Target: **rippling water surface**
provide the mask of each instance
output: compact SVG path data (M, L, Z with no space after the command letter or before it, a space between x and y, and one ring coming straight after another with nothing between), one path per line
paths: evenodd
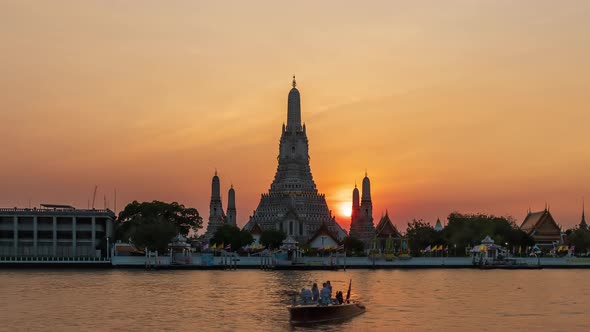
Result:
M263 331L302 330L345 331L410 330L462 331L467 330L506 330L580 331L590 329L590 270L483 271L475 270L356 270L329 272L321 271L261 271L253 270L223 271L63 270L0 270L0 330L115 330L125 331L168 330ZM330 280L335 290L346 290L349 278L353 278L353 297L363 301L369 309L366 313L343 323L302 328L289 326L286 305L290 302L289 293L315 282Z

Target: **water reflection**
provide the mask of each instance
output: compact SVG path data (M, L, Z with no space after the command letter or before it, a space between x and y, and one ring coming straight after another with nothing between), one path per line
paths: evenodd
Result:
M114 270L82 271L34 270L10 271L2 270L0 274L0 310L2 321L8 329L31 330L138 330L210 330L223 331L246 330L269 331L285 330L306 331L427 330L501 330L511 329L574 330L588 327L585 310L590 306L590 271L582 270L498 271L454 270L386 270L314 271L170 271ZM295 327L288 324L288 313L285 307L290 303L290 293L330 279L334 289L346 292L350 278L353 282L353 297L366 303L368 311L360 316L337 324Z

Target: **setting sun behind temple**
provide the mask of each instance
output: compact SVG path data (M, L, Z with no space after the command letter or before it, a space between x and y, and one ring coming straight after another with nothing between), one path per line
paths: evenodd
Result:
M350 217L352 212L352 208L350 204L350 202L341 202L339 205L340 215L346 217Z

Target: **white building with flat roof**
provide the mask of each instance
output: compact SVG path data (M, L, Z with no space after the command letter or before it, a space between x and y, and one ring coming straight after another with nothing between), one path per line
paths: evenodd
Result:
M115 215L113 211L106 209L102 210L94 209L79 209L66 205L41 204L41 208L0 208L0 257L59 257L63 258L76 257L106 257L107 241L112 240Z

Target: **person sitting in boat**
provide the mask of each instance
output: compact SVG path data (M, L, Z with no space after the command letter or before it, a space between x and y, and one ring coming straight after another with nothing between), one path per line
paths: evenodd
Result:
M327 281L326 284L329 289L330 298L331 298L332 292L332 287L330 281Z
M300 296L301 296L301 300L303 304L306 304L311 302L312 300L312 293L309 289L303 288L302 288Z
M336 299L338 303L338 304L342 304L344 302L343 295L342 291L338 291L336 294Z
M314 283L311 290L312 294L312 299L315 303L316 302L319 300L319 289L317 285L317 283Z
M327 286L327 283L323 283L323 287L321 291L320 292L320 304L325 305L327 305L331 303L330 290Z

